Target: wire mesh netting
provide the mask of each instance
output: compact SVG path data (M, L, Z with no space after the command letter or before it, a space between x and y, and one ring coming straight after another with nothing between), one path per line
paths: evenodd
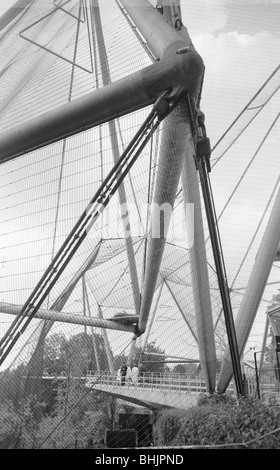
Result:
M55 283L37 312L1 366L1 448L94 448L156 445L153 429L153 410L167 407L185 409L196 405L199 394L209 391L209 375L216 376L228 343L219 287L198 176L194 165L192 135L183 109L178 107L159 127L140 154L130 171ZM1 32L0 129L2 133L76 100L149 65L157 60L144 38L118 1L34 0ZM150 112L151 108L144 108L1 164L1 337L5 335L20 310L46 271L81 214L88 211L90 202ZM225 136L221 127L222 141L214 145L212 178L233 310L237 313L279 184L279 160L271 150L277 130L278 115L268 118L266 105L278 96L279 72L276 68L272 77ZM153 244L153 204L165 202L173 193L174 205L163 252ZM146 319L145 332L136 339L134 333L141 312ZM270 185L259 185L264 170ZM193 19L194 30L199 21L199 11ZM228 391L235 391L231 382Z

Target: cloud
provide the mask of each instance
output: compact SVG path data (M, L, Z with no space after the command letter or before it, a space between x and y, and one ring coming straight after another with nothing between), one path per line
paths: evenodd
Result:
M187 28L188 28L192 38L197 35L199 31L203 31L203 33L213 33L222 29L226 26L228 16L227 12L226 5L222 4L213 4L213 2L208 0L197 0L194 2L190 1L190 2L183 0L181 3L181 8L183 21Z
M219 86L226 87L240 88L259 86L279 64L279 57L277 53L280 47L280 39L265 31L252 35L235 32L224 32L217 35L206 33L200 35L193 39L196 48L203 58L207 72L208 81L214 83Z

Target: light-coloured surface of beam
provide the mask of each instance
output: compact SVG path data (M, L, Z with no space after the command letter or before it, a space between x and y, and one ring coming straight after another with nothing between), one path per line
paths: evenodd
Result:
M184 157L188 143L188 119L186 105L182 103L164 120L162 134L155 190L154 201L155 205L152 209L152 228L148 242L147 259L144 283L142 291L141 309L139 318L138 333L142 335L146 328L155 290L169 226L168 213L171 217L171 211L173 207L176 195ZM164 223L160 222L158 208L163 207L167 210L164 216Z
M39 309L36 313L34 318L66 323L88 326L104 328L123 331L134 332L135 327L132 325L124 325L114 321L105 320L98 318L87 317L80 314L61 312L59 312L52 310ZM19 305L10 304L1 302L0 305L0 313L3 313L13 315L18 315L20 312L22 307Z
M171 44L180 39L178 32L171 26L157 10L152 7L151 3L147 0L119 0L147 42L154 55L160 59L162 59L166 50Z
M202 369L207 385L207 389L209 393L214 393L216 385L216 366L217 362L216 357L214 330L208 268L207 263L206 248L203 224L201 203L198 176L193 156L195 152L192 140L190 139L183 165L182 174L182 185L184 201L185 204L194 204L193 237L193 242L189 249L190 272L193 296L193 307L195 312L196 322L196 332ZM193 227L189 227L190 232Z

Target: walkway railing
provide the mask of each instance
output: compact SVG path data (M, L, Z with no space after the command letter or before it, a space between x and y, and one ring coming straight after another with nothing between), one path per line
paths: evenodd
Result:
M158 374L150 372L139 375L137 383L135 384L130 380L125 379L124 386L127 387L133 387L155 389L189 393L193 392L204 393L207 391L205 381L201 376L192 376L184 374ZM121 387L122 385L116 376L105 372L98 374L95 372L87 374L87 383L94 383L95 380L99 384L104 385L117 386ZM229 391L235 392L233 384L230 384Z
M187 393L195 392L206 393L206 385L202 376L198 375L197 376L185 374L161 374L150 372L140 374L136 386L131 381L126 381L124 386L129 387L134 387L165 390ZM269 375L267 370L266 374L262 373L259 378L260 397L267 401L274 399L280 400L280 383L273 374L273 369ZM94 382L104 385L108 385L116 387L121 386L121 382L117 380L117 374L111 374L108 372L97 373L96 371L89 371L87 375L82 377L70 377L72 380L85 380L87 384L94 384ZM254 374L250 375L246 375L248 390L248 394L252 396L257 396L256 378ZM44 375L42 379L57 380L67 380L69 377L62 375L58 377ZM227 389L228 392L235 393L235 388L233 380Z

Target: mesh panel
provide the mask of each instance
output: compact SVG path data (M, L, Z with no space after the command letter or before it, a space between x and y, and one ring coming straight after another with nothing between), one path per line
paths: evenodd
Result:
M199 394L208 391L216 377L216 368L228 344L216 271L199 180L194 166L192 141L188 120L182 107L171 115L140 154L120 189L72 258L41 307L42 314L50 314L48 318L34 318L3 364L1 374L2 416L9 416L0 446L8 448L93 448L124 446L126 432L129 428L138 446L157 445L152 426L152 410L168 407L184 410L196 405ZM144 39L131 24L117 1L99 1L101 28L90 8L98 2L35 0L1 32L0 131L5 131L87 94L151 64L153 59ZM116 161L116 149L122 154L151 109L144 109L118 119L112 124L106 123L1 165L1 336L5 334L20 306L26 301L65 239ZM266 145L277 138L274 127L260 148L255 133L263 130L263 117L278 89L278 71L263 92L251 103L237 123L214 149L212 178L233 310L237 313L265 227L266 212L271 206L278 183L279 161ZM152 202L175 205L165 242L149 239L153 215ZM147 322L145 333L135 340L132 331L139 319L136 302L138 293ZM132 357L139 370L119 380L118 369ZM190 4L189 15L194 14L192 26L195 32L203 12L200 2ZM102 328L96 325L101 322L116 322L120 328ZM242 228L243 216L252 220L245 232ZM261 185L264 169L271 186ZM102 34L107 54L97 45ZM209 92L207 87L206 107L210 115ZM76 323L67 321L67 315L76 315ZM253 141L253 150L247 151L247 141ZM57 321L53 315L60 313L64 318ZM31 417L32 427L27 426L27 415ZM197 232L192 233L193 215ZM225 131L219 126L219 136Z

